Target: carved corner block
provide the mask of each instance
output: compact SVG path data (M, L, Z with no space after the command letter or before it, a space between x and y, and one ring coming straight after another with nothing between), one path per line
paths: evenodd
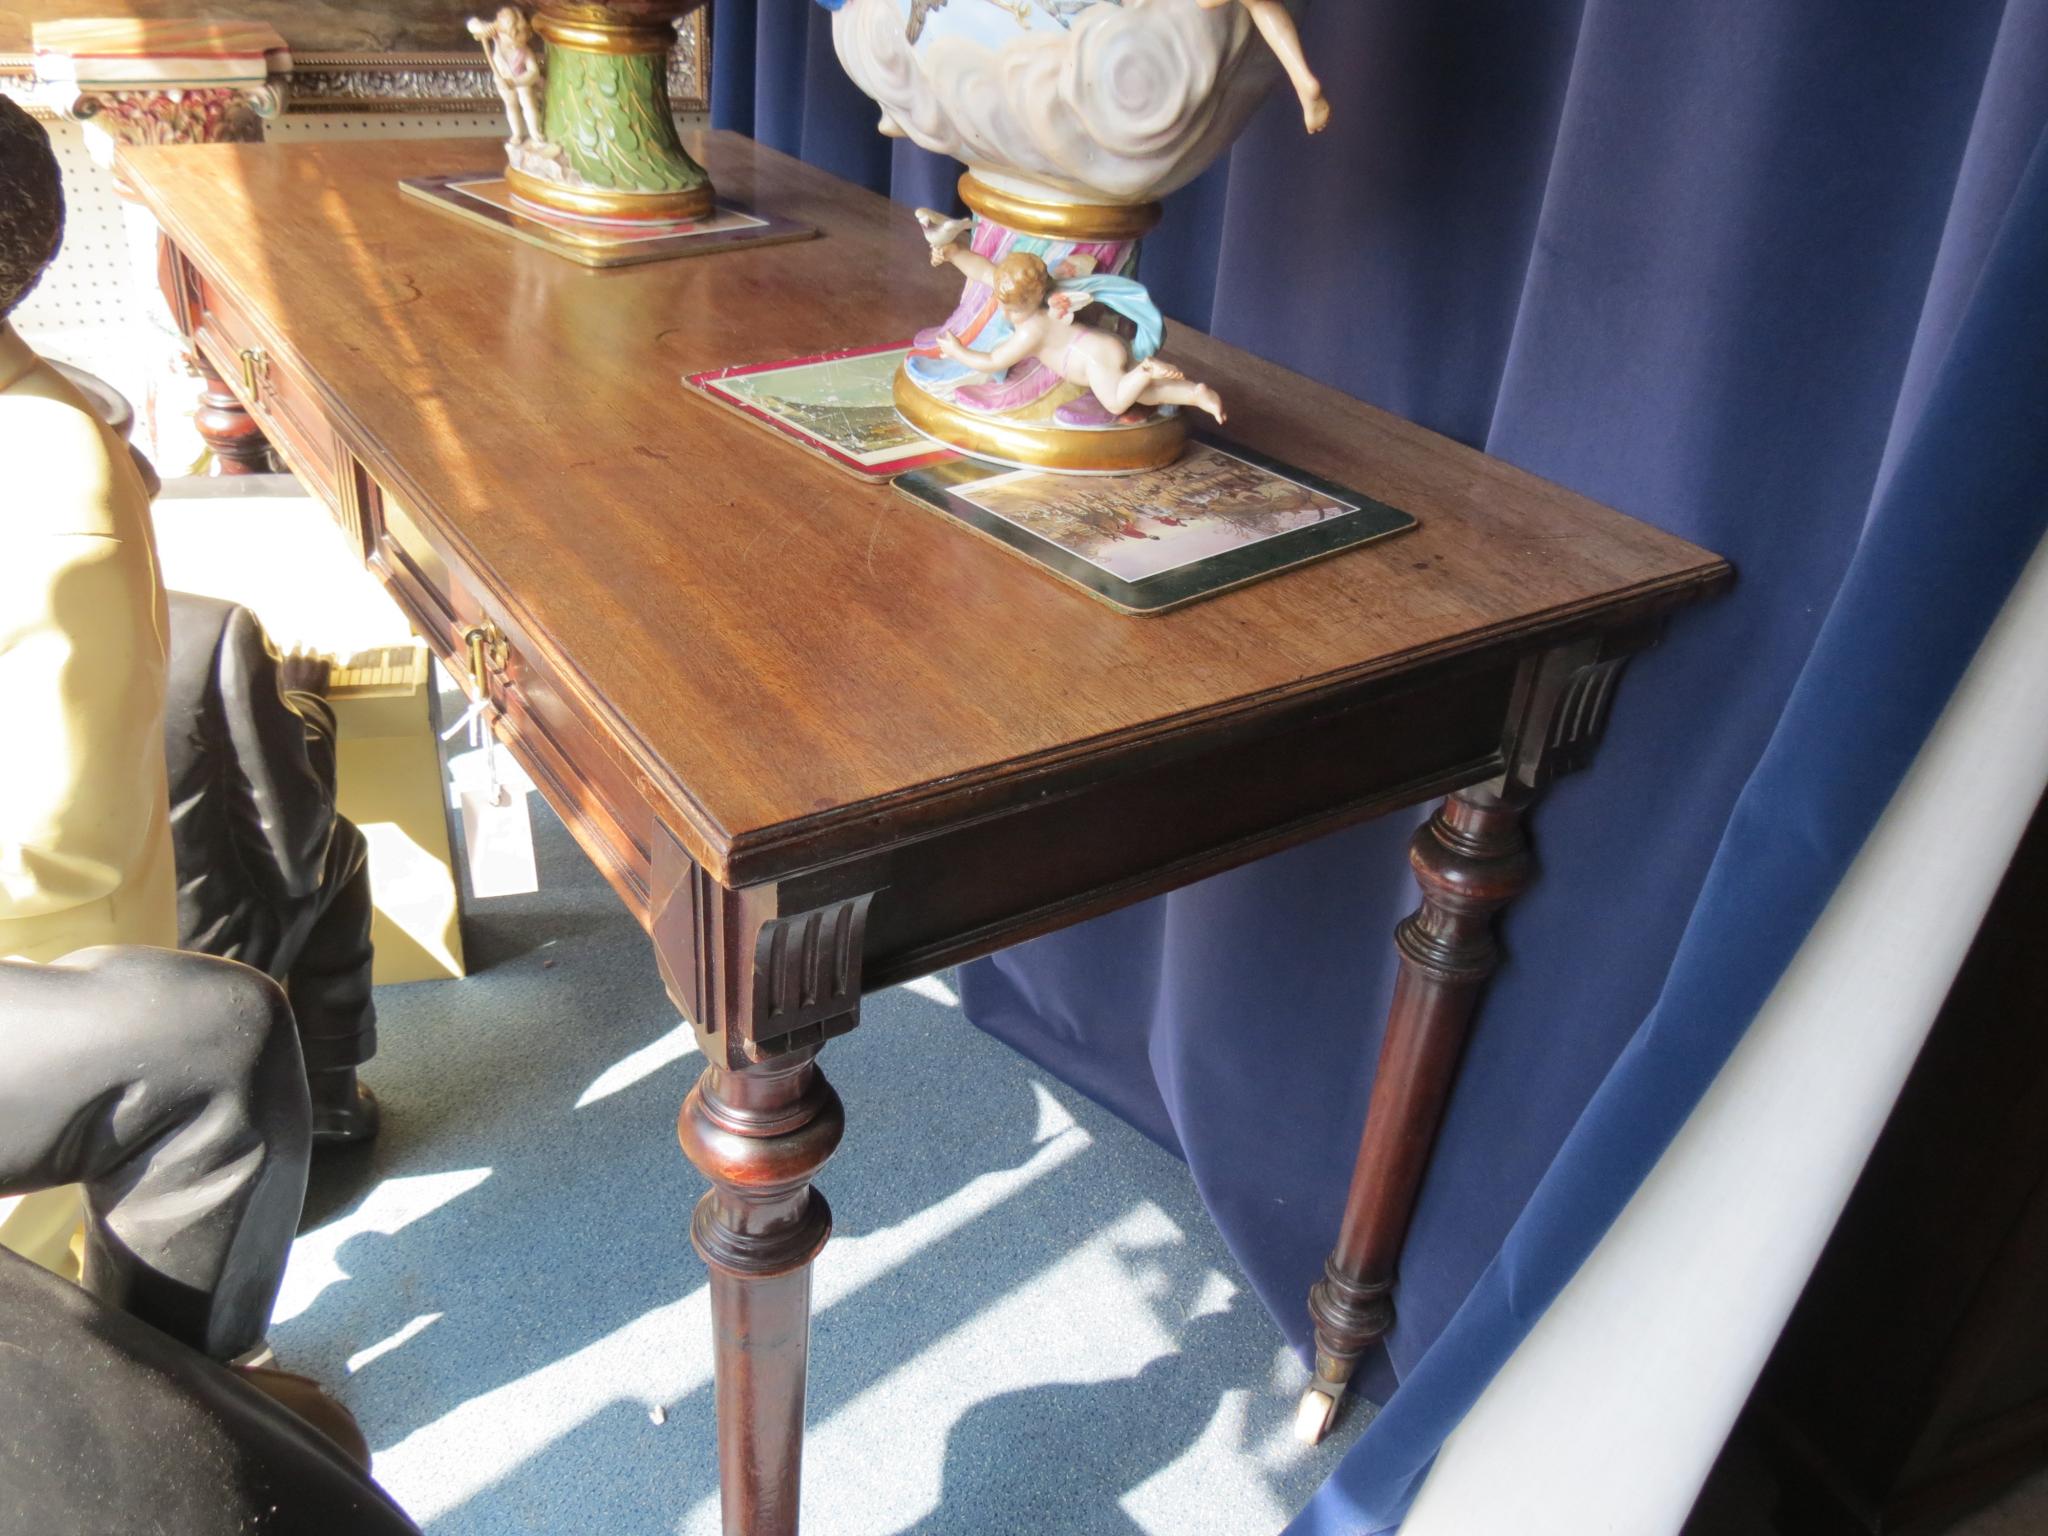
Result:
M872 893L864 893L817 909L766 921L757 933L753 974L754 992L751 1035L754 1059L809 1047L851 1030L858 1020L865 927Z
M1511 707L1506 749L1507 770L1498 790L1504 800L1526 805L1556 780L1589 766L1602 740L1623 672L1636 654L1657 644L1663 630L1660 623L1571 642L1532 659L1525 667Z
M783 912L780 889L772 884L735 890L724 888L696 863L665 828L660 828L654 853L649 928L668 994L693 1025L709 1061L736 1070L811 1049L856 1027L862 990L862 957L871 893L861 893L805 910Z

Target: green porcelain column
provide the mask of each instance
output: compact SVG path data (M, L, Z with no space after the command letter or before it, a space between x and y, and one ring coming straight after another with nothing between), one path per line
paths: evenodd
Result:
M710 176L685 152L674 127L667 89L667 70L676 19L695 7L686 0L546 0L535 17L534 29L547 43L544 129L572 175L562 180L530 175L514 166L509 174L521 198L572 215L609 219L665 220L706 216L714 207Z

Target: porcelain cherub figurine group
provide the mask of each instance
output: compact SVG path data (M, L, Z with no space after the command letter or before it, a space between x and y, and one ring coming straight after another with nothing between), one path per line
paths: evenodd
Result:
M1311 133L1323 131L1332 116L1322 83L1308 65L1297 21L1312 0L818 0L833 13L833 45L850 76L881 108L881 129L966 162L959 193L973 219L955 220L921 209L932 264L956 268L965 282L947 317L917 332L891 387L898 413L921 434L984 460L1069 473L1116 474L1163 468L1184 451L1191 417L1225 418L1224 403L1207 381L1189 379L1158 356L1166 325L1139 278L1139 244L1161 218L1163 198L1199 175L1241 130L1284 68Z
M1222 424L1226 416L1216 390L1187 380L1183 372L1153 355L1163 334L1163 324L1131 311L1139 302L1151 309L1138 283L1118 277L1055 281L1041 256L1016 250L995 263L971 250L956 233L948 245L932 247L933 265L953 264L972 282L988 285L1010 325L1012 334L990 351L974 351L949 330L938 335L936 346L945 357L979 375L990 377L1033 359L1064 382L1087 387L1111 417L1120 417L1137 406L1192 405ZM1102 299L1138 321L1137 350L1118 335L1075 320L1075 312ZM928 229L939 215L918 210Z

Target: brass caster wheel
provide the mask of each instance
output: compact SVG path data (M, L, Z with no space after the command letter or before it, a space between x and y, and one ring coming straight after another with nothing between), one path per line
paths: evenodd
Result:
M1318 1386L1311 1386L1304 1393L1298 1406L1295 1424L1296 1437L1305 1445L1315 1446L1323 1440L1334 1424L1340 1407L1340 1399Z

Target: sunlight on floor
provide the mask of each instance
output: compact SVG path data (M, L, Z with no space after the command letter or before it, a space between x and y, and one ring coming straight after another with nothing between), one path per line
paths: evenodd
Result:
M421 1524L456 1506L607 1405L578 1392L584 1411L577 1417L564 1415L561 1382L569 1377L604 1381L612 1402L630 1401L647 1410L666 1406L709 1383L709 1294L701 1288L672 1305L650 1311L622 1329L527 1376L469 1400L391 1446L377 1448L377 1476ZM1084 1151L1092 1140L1042 1084L1033 1083L1039 1104L1038 1147L1022 1167L986 1173L898 1226L834 1242L816 1268L814 1317L905 1263ZM584 1094L587 1102L607 1079L633 1065L633 1081L660 1068L645 1061L675 1041L672 1034L615 1064Z
M960 998L941 977L931 976L918 979L905 984L904 990L912 994L938 1003L945 1007L956 1008L960 1006Z
M328 1381L358 1415L376 1452L375 1475L431 1536L710 1536L718 1527L709 1295L686 1229L703 1184L675 1147L675 1110L703 1065L688 1026L677 1021L638 931L549 815L536 823L542 891L475 906L466 919L473 976L378 989L382 1051L364 1074L385 1101L386 1132L372 1148L316 1164L315 1222L296 1244L272 1338L285 1364ZM947 1536L1014 1531L1079 1536L1256 1536L1279 1529L1341 1455L1349 1434L1313 1453L1292 1444L1286 1427L1304 1374L1241 1279L1181 1165L1130 1128L965 1023L950 976L869 997L861 1029L828 1049L824 1064L847 1105L848 1136L822 1182L836 1231L816 1266L804 1516L809 1536Z
M1136 1486L1119 1501L1122 1509L1141 1530L1163 1536L1183 1530L1186 1510L1225 1507L1238 1511L1248 1530L1280 1530L1292 1513L1264 1488L1247 1488L1243 1478L1230 1469L1231 1459L1246 1453L1254 1433L1251 1426L1252 1391L1225 1392L1212 1419L1185 1454ZM1247 1502L1248 1490L1257 1502Z
M420 1315L386 1338L349 1357L345 1364L352 1375L374 1361L407 1343L445 1315L439 1312Z
M375 1474L422 1527L470 1499L608 1406L580 1388L597 1381L610 1401L633 1400L647 1407L672 1401L707 1385L712 1374L708 1349L697 1341L709 1339L710 1321L708 1292L700 1287L671 1305L644 1314L629 1325L512 1382L470 1398L393 1445L373 1444Z
M829 1250L834 1261L817 1266L813 1311L821 1312L916 1257L921 1251L954 1234L1087 1150L1094 1142L1042 1083L1030 1084L1039 1109L1035 1151L1022 1166L984 1173L900 1224L861 1236L837 1238Z
M1226 1311L1236 1288L1213 1270L1195 1277L1193 1294L1180 1296L1153 1260L1185 1245L1184 1233L1157 1207L1147 1201L889 1373L810 1433L814 1456L839 1468L829 1495L806 1498L805 1529L819 1536L911 1529L939 1510L955 1441L978 1442L998 1456L1011 1413L1026 1417L1074 1397L1071 1388L1121 1384L1127 1411L1145 1412L1142 1390L1131 1392L1150 1366L1179 1354L1177 1339L1195 1307ZM1142 1485L1133 1517L1146 1505L1163 1520L1140 1526L1163 1533L1182 1529L1184 1482L1167 1466ZM714 1496L701 1502L679 1530L690 1536L717 1536L719 1507ZM1233 1393L1218 1408L1213 1425L1226 1441L1242 1434L1242 1403L1232 1421ZM875 1448L907 1444L947 1445L944 1459L875 1454ZM1258 1525L1284 1523L1284 1510L1247 1508L1233 1496L1235 1508ZM1110 1303L1134 1290L1144 1293L1154 1315ZM1092 1308L1071 1305L1077 1296L1101 1298ZM942 1528L981 1530L953 1517ZM1032 1493L1021 1480L1015 1495L1028 1504Z
M575 1102L575 1107L581 1109L627 1089L665 1067L697 1051L694 1033L689 1023L683 1023L663 1037L621 1059L598 1076Z
M492 1174L491 1168L474 1168L441 1173L388 1178L374 1188L350 1214L315 1231L301 1235L295 1243L272 1319L274 1327L284 1325L308 1310L328 1288L350 1278L339 1257L343 1245L365 1235L389 1237L482 1184Z

